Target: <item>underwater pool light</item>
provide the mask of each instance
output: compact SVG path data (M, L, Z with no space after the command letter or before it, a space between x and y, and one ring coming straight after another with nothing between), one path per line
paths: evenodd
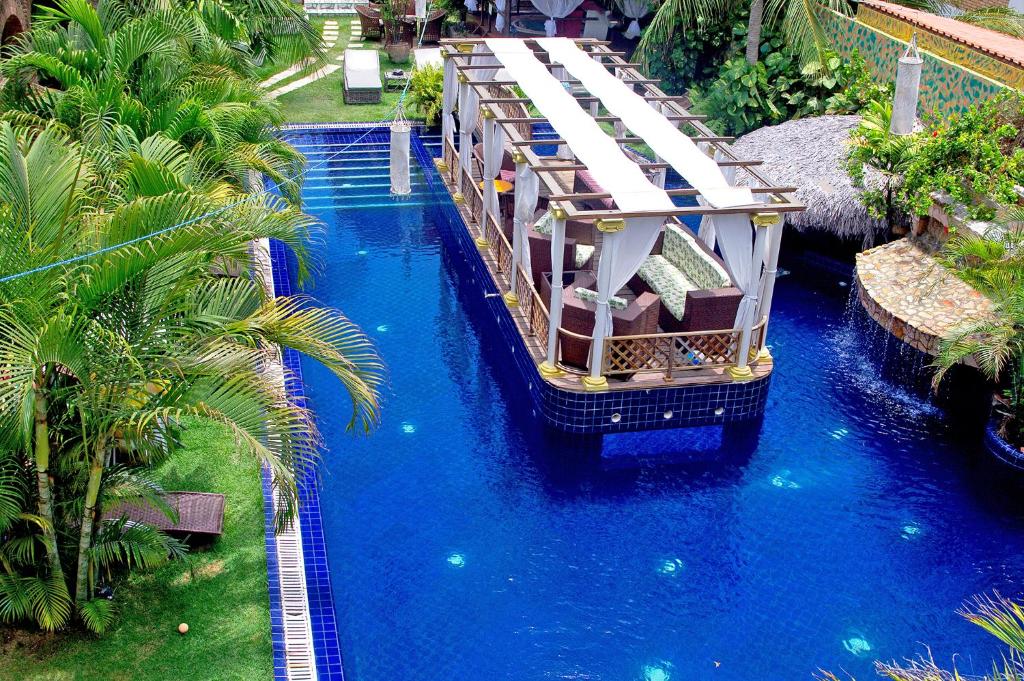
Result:
M403 433L408 434L412 434L416 432L416 427L414 424L407 422L403 422L401 427Z
M665 575L673 575L682 571L684 564L681 559L676 558L676 559L665 559L658 568L658 572Z
M447 562L451 567L461 568L465 566L465 555L458 553L451 553L447 558Z
M654 665L645 665L643 669L644 681L669 681L670 677L669 671L662 667Z
M846 650L852 654L859 657L868 653L872 650L872 647L867 640L860 636L854 636L843 641L843 645Z
M389 325L387 324L381 324L376 327L376 330L383 333L389 331Z

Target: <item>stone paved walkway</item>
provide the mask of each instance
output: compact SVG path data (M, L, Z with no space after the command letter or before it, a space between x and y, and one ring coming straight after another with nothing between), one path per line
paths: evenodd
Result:
M309 66L312 62L308 59L302 60L262 81L261 86L268 88L295 75ZM324 26L322 36L323 41L322 45L323 49L328 50L334 47L339 37L337 21L333 20L326 20ZM271 92L270 96L275 98L296 88L290 83ZM318 75L310 80L309 78L300 79L304 85L328 74L333 71L323 71L317 71Z
M932 355L938 354L938 339L965 323L993 315L992 301L973 289L940 264L934 257L934 246L922 240L904 238L857 254L856 264L860 300L871 317L896 336L917 349Z

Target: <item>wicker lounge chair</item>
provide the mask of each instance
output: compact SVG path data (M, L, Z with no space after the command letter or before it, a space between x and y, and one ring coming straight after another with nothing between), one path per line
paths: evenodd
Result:
M162 510L149 504L141 503L134 504L126 503L117 504L106 511L103 516L106 521L123 518L133 522L146 524L161 530L171 535L180 536L187 535L205 537L220 536L223 532L223 520L225 505L225 498L223 494L177 491L164 494L164 501L178 513L177 522L172 522Z
M661 297L660 325L665 332L675 332L732 329L742 292L734 287L719 258L682 226L670 223L666 225L649 257L629 282L628 287L638 294L645 291L657 292Z
M371 6L366 6L356 5L355 9L359 17L362 37L367 40L380 40L381 36L381 26L380 13L378 8Z
M589 337L593 332L595 321L596 301L596 277L590 272L576 274L575 281L563 290L562 328ZM661 307L659 296L648 291L640 294L630 303L614 297L612 302L613 335L621 336L653 334L658 332L659 315ZM566 337L560 341L562 362L581 368L588 368L592 342Z
M380 74L379 54L376 50L360 49L346 49L344 55L344 100L346 104L360 104L379 103L381 99L383 86Z

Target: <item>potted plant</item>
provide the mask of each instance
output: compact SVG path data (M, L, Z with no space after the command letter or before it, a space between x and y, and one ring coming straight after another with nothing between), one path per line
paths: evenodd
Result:
M414 69L411 76L409 87L409 99L419 113L423 116L428 127L436 125L440 117L443 101L443 69L437 65L428 64Z
M404 0L383 0L380 4L380 15L384 30L384 46L391 62L402 64L408 61L412 47L413 26L405 21L405 14L408 3Z

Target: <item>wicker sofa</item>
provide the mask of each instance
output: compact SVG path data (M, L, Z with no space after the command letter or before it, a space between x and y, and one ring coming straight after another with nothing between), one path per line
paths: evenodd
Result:
M638 294L634 300L629 302L614 296L610 301L613 323L612 334L618 336L657 334L661 307L659 296L649 291ZM564 289L561 328L588 337L593 333L596 311L596 278L592 272L577 273L573 283ZM591 342L564 336L560 343L562 362L580 368L588 368Z
M379 7L372 5L365 6L356 4L355 9L359 17L362 37L367 40L380 40L382 31Z
M661 296L659 323L664 331L671 332L729 329L733 327L742 292L734 286L720 259L681 225L669 222L664 228L648 258L629 282L630 289L639 294L648 290Z

